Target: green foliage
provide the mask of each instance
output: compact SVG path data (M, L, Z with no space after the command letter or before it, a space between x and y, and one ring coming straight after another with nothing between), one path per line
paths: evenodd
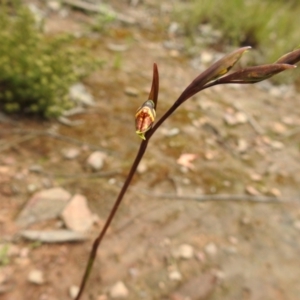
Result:
M176 19L182 21L185 29L188 34L193 37L197 37L200 33L196 31L200 24L210 23L215 29L219 29L222 33L222 38L217 43L222 43L242 46L249 45L259 49L270 62L272 62L283 53L291 50L299 44L300 36L299 26L297 21L300 13L300 5L299 1L267 0L263 1L257 0L246 1L248 0L202 0L200 1L195 0L188 1L188 5L184 4L175 14Z
M27 8L18 5L13 14L9 14L7 7L2 6L0 10L0 39L1 43L0 52L0 105L6 112L17 112L38 114L46 118L59 116L65 110L70 108L74 105L68 96L68 92L70 85L89 73L95 66L99 66L94 59L80 49L76 49L72 37L65 36L55 37L49 37L43 34L41 30L37 25L33 16Z
M9 256L9 245L5 244L1 245L0 246L0 266L4 266L9 264L10 261Z

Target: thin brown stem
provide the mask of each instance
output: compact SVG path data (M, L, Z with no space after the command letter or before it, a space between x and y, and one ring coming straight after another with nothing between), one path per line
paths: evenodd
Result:
M87 281L91 272L93 264L95 260L98 248L102 240L105 235L108 228L115 215L122 200L129 186L132 179L141 160L146 150L149 140L142 140L139 150L130 170L128 175L118 196L108 217L104 226L99 235L95 240L93 244L85 271L81 281L80 288L78 294L74 300L80 300L81 296L83 292Z

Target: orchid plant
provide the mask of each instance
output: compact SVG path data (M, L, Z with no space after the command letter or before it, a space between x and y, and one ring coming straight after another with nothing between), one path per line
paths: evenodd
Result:
M84 274L82 278L79 291L75 300L80 300L92 269L96 256L97 251L118 209L135 173L140 162L143 157L149 142L152 136L165 120L173 114L175 110L187 100L197 93L205 89L221 84L251 84L259 82L269 78L276 74L286 70L296 68L295 64L300 61L300 49L297 49L284 55L278 59L275 63L255 66L242 69L227 74L246 51L252 47L242 47L230 53L219 60L194 79L182 93L174 103L162 116L155 124L159 87L159 75L157 66L154 62L153 69L153 77L151 90L147 101L145 101L137 111L135 116L136 132L142 139L139 149L130 170L108 217L101 231L95 240L92 247Z

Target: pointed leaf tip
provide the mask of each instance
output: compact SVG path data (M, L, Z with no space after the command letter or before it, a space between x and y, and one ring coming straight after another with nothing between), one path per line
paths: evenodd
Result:
M154 109L156 109L157 105L158 96L159 88L159 77L158 68L156 63L154 63L153 66L153 76L151 90L148 97L148 100L152 100L154 103Z
M300 49L296 49L296 50L290 52L284 55L278 59L275 63L276 64L282 63L283 64L288 64L293 65L299 62L300 60Z
M231 69L237 62L245 52L252 48L251 46L247 46L238 49L226 55L211 66L192 81L192 82L183 92L180 97L180 101L181 103L194 95L202 89L207 83L212 81L224 75L231 70Z

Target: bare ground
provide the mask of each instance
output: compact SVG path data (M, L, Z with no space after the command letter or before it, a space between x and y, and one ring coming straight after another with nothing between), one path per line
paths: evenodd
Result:
M300 175L299 152L299 94L293 91L277 95L256 86L243 86L239 88L223 86L208 90L188 101L167 121L152 139L142 164L144 168L135 178L103 243L83 299L104 299L112 285L118 281L123 281L129 290L128 299L169 299L184 283L192 282L190 299L231 300L249 299L300 300L300 244L299 237L300 208L298 196ZM84 82L97 100L97 106L80 115L73 116L71 120L83 120L84 124L69 128L53 121L14 119L12 123L0 123L1 142L0 155L0 222L1 241L10 243L9 262L2 266L1 273L4 277L0 299L8 300L37 299L71 299L68 293L70 286L79 284L92 243L109 212L134 158L140 142L134 131L134 112L147 97L151 82L153 61L158 64L160 73L160 87L158 117L174 102L180 93L199 72L191 67L187 57L163 46L164 29L159 29L159 17L149 13L156 8L149 5L147 14L142 5L134 9L117 3L116 8L145 19L145 23L138 26L115 26L107 32L82 38L82 43L96 51L107 63ZM30 196L27 188L32 183L40 189L50 186L61 186L73 194L80 193L86 196L93 211L99 215L100 220L90 233L90 239L83 243L53 245L30 243L16 237L19 229L14 222L15 217ZM85 167L85 160L92 150L82 146L80 158L69 161L62 158L61 150L71 146L68 142L34 134L27 140L22 140L26 134L13 134L14 130L47 130L51 128L60 134L97 146L109 155L104 171L117 171L118 175L101 178L84 178L90 172ZM245 195L247 190L251 193L276 196L284 200L259 203L244 200L235 201L229 196L227 201L209 200L201 203L176 196L214 194ZM49 15L46 25L51 32L63 30L85 30L87 16L83 12L73 11L66 20L53 13ZM239 110L254 118L264 132L258 133L249 122L229 127L224 121L224 114L234 115ZM45 273L46 283L37 287L26 280L31 269L40 269ZM181 259L173 255L181 244L191 245L196 253L192 259ZM182 153L196 154L192 169L182 167L176 162ZM107 47L110 43L126 45L128 49L123 52L111 52ZM28 170L35 164L41 165L48 174L36 174ZM34 225L38 229L58 227L57 221ZM134 87L140 94L136 97L127 96L123 91L128 87ZM182 279L178 281L169 278L173 270L181 272ZM82 178L58 177L59 174L83 174ZM179 128L179 134L169 137L164 134L174 128ZM167 193L175 196L164 199L156 196ZM155 30L146 26L153 19ZM199 278L196 284L191 281L195 278Z

